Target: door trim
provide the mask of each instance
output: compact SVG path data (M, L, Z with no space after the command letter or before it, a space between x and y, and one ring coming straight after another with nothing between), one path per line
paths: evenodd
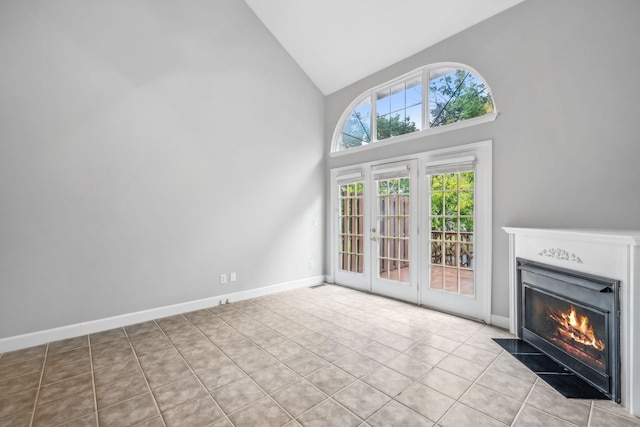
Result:
M473 316L487 323L491 323L492 273L492 187L491 183L492 169L492 140L479 142L379 160L366 162L357 162L358 156L354 156L355 160L347 166L330 169L329 202L329 219L326 240L329 244L327 249L329 258L327 279L329 283L335 283L338 258L337 243L337 222L335 213L337 209L337 186L336 179L340 174L362 170L365 178L369 179L372 166L388 163L405 161L417 159L419 166L418 188L416 190L423 194L425 190L422 177L426 163L453 157L460 157L474 154L478 160L476 173L488 181L489 185L483 184L483 194L477 198L482 198L484 216L477 219L476 229L484 235L483 241L477 248L483 255L482 267L478 266L476 273L476 278L482 281L483 291L481 316ZM416 266L419 270L417 279L418 293L418 303L422 306L422 280L424 267L422 262L418 262ZM423 203L419 202L418 209L418 238L422 243L424 231L421 221L425 213ZM420 261L425 255L424 245L420 242L418 246L417 256Z

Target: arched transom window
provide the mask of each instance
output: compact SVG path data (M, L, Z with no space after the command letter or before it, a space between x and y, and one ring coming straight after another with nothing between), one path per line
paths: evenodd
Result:
M494 101L488 86L475 70L461 64L438 64L424 67L369 91L356 99L344 113L334 133L332 152L340 151L368 145L380 141L386 141L404 135L419 136L493 120L497 117ZM412 138L407 136L396 141Z

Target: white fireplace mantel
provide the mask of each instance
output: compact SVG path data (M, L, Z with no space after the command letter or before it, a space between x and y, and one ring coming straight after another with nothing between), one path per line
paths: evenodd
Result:
M635 415L640 417L640 346L640 230L621 231L617 230L538 229L529 228L502 227L509 235L509 300L510 332L517 335L516 324L519 307L516 300L517 272L516 258L522 258L564 268L614 279L620 280L620 318L621 330L620 334L621 356L621 405Z

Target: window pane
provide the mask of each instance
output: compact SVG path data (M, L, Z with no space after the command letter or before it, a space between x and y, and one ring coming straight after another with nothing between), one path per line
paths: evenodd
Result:
M454 192L445 193L445 215L449 215L452 216L457 215L458 211L458 193Z
M460 246L460 267L471 268L473 265L473 244L461 243Z
M378 115L377 122L377 139L380 140L386 139L391 137L391 120L392 122L391 116L389 114L382 116Z
M440 190L442 190L443 186L443 182L444 176L442 175L435 175L431 176L431 187L433 191Z
M422 129L422 84L420 76L376 93L376 97L378 140L384 139L413 132Z
M359 106L351 113L342 130L342 138L341 149L346 149L362 145L371 142L371 105L369 99Z
M390 90L389 89L378 92L376 95L376 111L378 116L387 115L391 112L390 105Z
M405 87L404 83L400 85L395 86L390 89L390 112L394 114L398 113L404 116L404 110L406 105L405 100Z
M445 231L451 231L453 232L458 231L458 219L456 218L445 218Z
M442 290L443 288L443 267L433 266L431 269L431 278L430 287L431 289L435 289Z
M444 185L446 190L457 190L458 186L458 174L456 173L452 173L444 175Z
M436 215L441 215L442 213L443 192L435 192L431 194L431 214L435 216Z
M429 127L435 127L445 125L491 113L494 109L491 95L483 81L467 70L447 68L449 69L440 69L430 73L429 86Z
M474 229L473 217L463 217L461 218L460 219L460 232L463 233L473 233ZM470 235L472 239L472 234L470 234Z
M418 78L411 80L406 83L406 106L409 107L423 104L422 103L422 80L419 76Z
M414 105L416 106L407 107L406 112L405 118L406 122L407 129L414 129L415 127L415 132L422 129L421 123L422 119L422 105Z
M460 175L460 189L473 189L474 187L474 172L461 172Z
M472 216L474 211L474 199L473 192L469 191L462 191L459 193L460 197L460 216Z

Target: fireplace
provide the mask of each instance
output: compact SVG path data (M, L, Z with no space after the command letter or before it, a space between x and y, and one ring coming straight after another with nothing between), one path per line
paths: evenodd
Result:
M524 259L518 257L518 297L520 304L518 326L520 338L551 358L578 376L616 402L620 402L620 360L619 281L576 271L552 266Z
M605 325L603 341L605 345L603 358L606 368L600 369L601 362L585 363L585 371L593 370L597 372L596 378L609 376L611 383L610 397L634 415L640 418L640 366L637 362L640 358L640 230L593 230L503 227L509 237L508 317L503 320L497 319L519 339L525 331L522 327L523 314L521 277L536 274L531 271L524 273L522 259L542 264L544 270L557 268L562 274L568 270L579 275L568 275L588 287L573 286L573 290L562 293L553 290L543 283L542 288L534 287L532 291L555 297L562 296L559 300L573 306L576 311L575 316L584 315L583 308L589 309L586 313L595 334L602 334L602 321ZM593 303L582 298L591 294L606 294L615 301L616 286L619 300L619 336L610 329L614 321L608 313L615 313L617 309ZM525 348L516 350L521 351L521 360L538 358L529 355L529 351L541 352L529 344L519 341ZM619 348L618 356L612 356L607 350L613 346ZM530 324L526 330L538 335L535 329L542 326ZM575 374L569 373L585 384L591 385ZM529 263L528 270L540 266ZM616 344L610 344L609 340L618 340ZM594 276L598 279L605 278L616 279L593 280ZM544 279L551 273L545 271ZM567 306L558 308L565 312ZM555 277L549 277L549 281L555 281ZM555 283L562 285L563 279ZM559 366L553 359L547 359ZM619 285L611 284L617 280Z

